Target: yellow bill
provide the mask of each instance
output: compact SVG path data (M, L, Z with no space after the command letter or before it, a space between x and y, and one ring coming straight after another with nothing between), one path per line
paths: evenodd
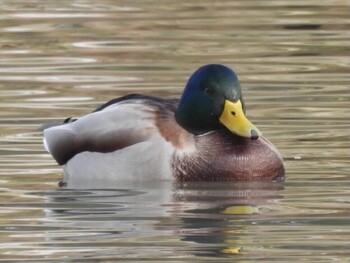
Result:
M250 122L246 117L243 111L242 104L240 100L236 102L232 102L228 100L225 101L224 109L219 119L222 124L228 128L231 132L235 134L246 138L257 139L261 134L257 127Z

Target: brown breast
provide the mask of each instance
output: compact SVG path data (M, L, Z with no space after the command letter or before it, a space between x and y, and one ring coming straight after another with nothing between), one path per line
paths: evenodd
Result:
M276 148L266 139L261 137L257 140L246 139L241 137L236 136L225 130L221 130L208 133L200 136L196 136L196 144L197 150L195 154L184 155L174 154L172 165L175 178L179 181L222 181L245 180L268 180L275 179L279 177L284 177L284 167L282 157Z

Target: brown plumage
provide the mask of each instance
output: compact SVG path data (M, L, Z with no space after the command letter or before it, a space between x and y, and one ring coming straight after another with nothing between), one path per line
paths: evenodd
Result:
M197 150L194 154L180 157L175 154L173 163L174 175L178 181L222 181L245 180L269 180L284 176L284 168L282 158L276 148L266 139L261 137L257 140L253 140L239 137L225 130L218 130L196 137L195 142Z

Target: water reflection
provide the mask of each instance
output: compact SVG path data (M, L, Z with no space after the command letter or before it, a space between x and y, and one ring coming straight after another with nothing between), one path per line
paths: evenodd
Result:
M229 183L225 185L214 183L207 184L203 183L184 184L177 188L174 196L179 205L174 204L174 212L181 223L180 235L182 241L193 242L202 245L192 251L195 255L216 256L219 254L233 254L246 253L251 249L252 241L246 233L250 231L249 221L254 220L261 220L265 218L264 206L283 197L283 182L241 182L239 183ZM179 206L186 209L182 210L178 209Z
M349 22L348 5L343 0L325 1L187 1L93 1L89 0L57 1L34 0L30 1L1 1L0 28L0 182L0 258L4 261L131 261L225 262L229 261L246 262L328 262L332 261L347 262L349 258L350 211L349 206L350 142L349 127ZM107 185L77 185L69 189L59 189L56 184L62 177L62 170L42 148L42 136L38 130L41 124L62 120L68 116L82 116L109 99L128 93L142 93L166 97L179 95L188 76L196 68L207 63L222 63L233 67L240 78L248 108L247 114L284 155L288 180L283 184L238 186L234 184L180 185L157 182L152 185Z
M169 251L170 247L187 246L186 253L191 253L195 256L215 256L222 253L229 254L247 253L251 248L253 241L246 234L251 231L250 220L264 220L273 208L273 202L282 198L283 182L262 182L229 183L224 186L218 183L198 183L174 184L170 182L144 183L119 183L119 189L104 190L79 190L60 189L56 191L44 192L32 192L31 195L40 196L45 200L45 217L41 219L42 228L49 229L42 238L56 249L64 242L75 242L74 247L78 248L79 244L93 241L98 243L94 245L100 247L101 240L109 240L108 251L115 250L115 246L119 248L113 255L128 253L128 242L143 242L143 247L156 246L163 256L176 251ZM165 248L157 240L169 239L170 235L174 237ZM144 256L152 256L146 250Z

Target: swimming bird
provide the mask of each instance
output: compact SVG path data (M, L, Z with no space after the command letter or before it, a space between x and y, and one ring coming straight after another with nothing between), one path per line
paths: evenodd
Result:
M64 165L64 181L104 180L108 181L133 180L214 181L253 180L271 180L284 177L284 167L281 155L272 143L263 137L258 128L248 120L245 114L245 105L239 80L233 70L226 66L218 64L208 64L197 69L189 79L180 99L161 98L136 94L132 94L111 100L90 113L77 119L67 119L64 123L43 129L44 145L59 165Z

